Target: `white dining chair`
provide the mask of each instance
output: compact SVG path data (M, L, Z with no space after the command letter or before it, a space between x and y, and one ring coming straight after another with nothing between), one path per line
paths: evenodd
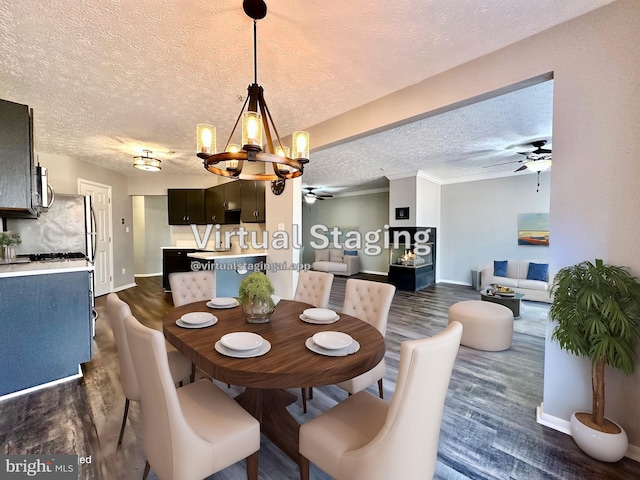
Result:
M129 305L120 299L116 293L110 293L107 297L106 305L107 317L113 333L120 367L120 381L125 397L125 404L123 418L117 445L121 445L124 433L130 405L130 401L138 401L140 397L139 386L133 365L124 328L124 321L131 313ZM165 341L165 349L170 371L174 384L182 383L190 378L192 369L190 361Z
M334 275L329 273L316 271L300 271L294 297L294 301L298 301L306 303L318 308L326 308L329 302L332 284Z
M350 279L346 281L345 296L342 309L342 313L350 315L367 322L376 328L385 337L389 310L396 290L396 286L386 283L355 279ZM378 383L379 398L383 399L383 380L386 370L384 357L377 365L370 370L356 377L336 384L351 395L365 389L374 383Z
M147 460L143 476L145 480L151 468L161 480L201 480L245 458L248 480L258 480L258 451L260 447L260 423L233 399L208 380L202 379L178 389L173 385L166 356L164 352L164 340L161 332L149 328L139 323L132 315L125 319L125 328L134 367L140 386L144 449Z
M318 308L325 308L328 306L334 275L330 273L315 271L300 271L294 297L294 301L298 301L306 303ZM303 387L301 390L301 395L303 407L303 412L307 413L307 389ZM309 389L308 397L312 399L312 388Z
M174 306L176 307L199 301L215 299L215 273L211 270L200 270L202 271L174 272L169 275L169 282Z
M366 391L359 392L320 415L302 425L299 432L300 470L300 480L309 480L309 462L313 463L329 475L340 480L386 480L390 479L419 480L432 478L435 470L440 428L445 399L454 363L458 350L463 329L461 323L453 322L443 331L430 338L401 342L400 361L396 390L390 404Z

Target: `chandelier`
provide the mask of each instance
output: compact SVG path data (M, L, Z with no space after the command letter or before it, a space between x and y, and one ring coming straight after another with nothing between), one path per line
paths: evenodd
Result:
M197 156L203 160L204 168L210 172L225 177L270 181L291 179L303 175L303 166L309 162L309 136L307 132L297 131L292 134L292 153L283 145L264 98L263 88L257 83L257 39L256 28L257 20L266 17L267 7L263 0L243 0L243 9L246 15L253 19L254 75L254 82L248 86L248 95L222 152L216 153L216 129L211 124L197 124ZM251 173L243 171L244 161L271 163L272 173ZM230 143L237 127L242 119L242 146ZM261 140L264 132L265 143Z
M144 155L136 156L133 157L133 166L138 169L155 172L162 170L160 166L161 161L148 155L153 152L147 149L143 150Z

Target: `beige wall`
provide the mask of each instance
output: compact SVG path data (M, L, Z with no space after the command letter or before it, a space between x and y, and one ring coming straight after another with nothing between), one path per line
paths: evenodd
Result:
M133 219L131 198L127 192L127 177L116 172L70 157L50 154L39 152L39 160L41 165L48 168L49 183L57 193L65 193L78 194L77 180L80 178L112 187L113 249L113 279L114 289L117 290L122 287L134 284L133 235ZM125 231L128 226L130 231Z
M640 205L640 189L636 187L640 174L640 138L637 134L640 126L640 97L637 86L640 75L640 30L638 26L640 3L636 0L620 0L610 5L398 92L309 129L316 148L382 128L390 124L406 122L427 112L436 113L479 97L511 89L513 85L533 78L544 79L554 77L554 106L553 135L554 161L550 208L552 242L549 251L551 271L556 271L563 266L598 257L610 263L630 266L635 275L640 275L640 220L631 207ZM558 350L556 345L547 341L546 348L544 390L544 412L560 419L568 420L572 411L586 408L590 406L588 364ZM624 426L633 445L640 446L640 370L630 379L614 372L607 377L607 414Z

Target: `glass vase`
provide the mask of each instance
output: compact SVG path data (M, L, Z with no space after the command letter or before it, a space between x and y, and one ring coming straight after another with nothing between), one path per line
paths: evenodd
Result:
M266 323L270 321L270 318L274 310L273 304L268 300L256 299L249 303L243 306L243 311L245 318L248 323Z

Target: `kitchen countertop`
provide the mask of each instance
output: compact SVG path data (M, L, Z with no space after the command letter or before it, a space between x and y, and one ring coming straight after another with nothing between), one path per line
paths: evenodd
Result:
M222 252L217 251L205 251L201 252L187 253L188 257L197 259L202 260L212 260L230 258L243 258L259 256L266 256L266 252L260 252L237 254L230 254Z
M65 260L45 261L34 261L26 263L6 264L0 265L0 278L60 273L65 273L83 271L90 271L94 270L94 265L86 260L82 259L63 259Z

